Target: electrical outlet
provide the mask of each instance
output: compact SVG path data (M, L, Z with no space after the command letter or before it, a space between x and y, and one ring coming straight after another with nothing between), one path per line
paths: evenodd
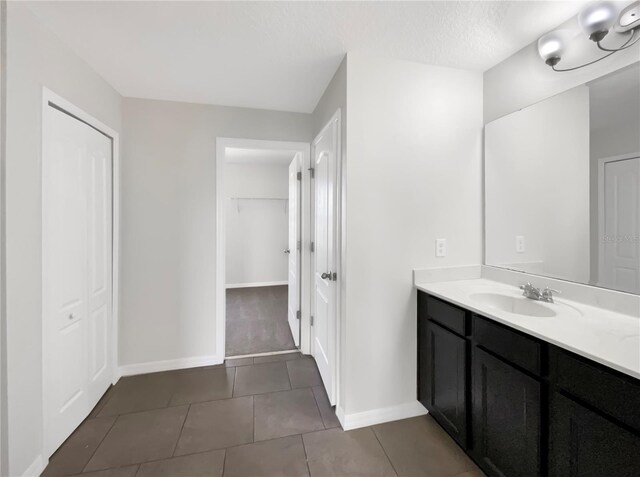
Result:
M525 240L524 236L516 236L516 253L524 253L525 251Z
M447 252L447 240L443 238L439 239L436 239L436 257L445 257Z

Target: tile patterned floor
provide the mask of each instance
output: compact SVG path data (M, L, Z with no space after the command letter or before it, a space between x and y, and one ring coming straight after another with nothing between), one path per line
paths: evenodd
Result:
M226 356L233 356L296 349L288 322L288 286L277 286L227 289L226 294Z
M300 476L323 477L333 476L480 477L484 475L443 430L428 416L398 421L352 431L344 432L329 404L314 361L297 353L284 355L229 360L223 365L123 378L107 392L91 414L51 458L43 477L81 476L86 477L252 477Z

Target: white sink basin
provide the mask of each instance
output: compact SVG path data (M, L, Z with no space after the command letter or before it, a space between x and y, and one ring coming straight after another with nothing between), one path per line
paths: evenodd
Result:
M555 317L557 314L555 310L550 307L554 305L546 306L540 303L524 297L519 297L498 293L475 293L470 295L471 299L485 306L506 312L520 315L524 315L536 317Z

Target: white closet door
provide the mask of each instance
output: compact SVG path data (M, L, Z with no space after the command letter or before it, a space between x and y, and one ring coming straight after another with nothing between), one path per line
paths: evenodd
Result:
M112 379L112 373L110 355L112 340L112 183L111 139L92 128L88 128L87 137L88 141L87 156L89 172L87 181L89 214L88 219L88 284L89 372L89 401L95 405L108 387Z
M295 346L300 346L300 321L298 315L300 308L300 257L301 251L299 246L300 240L300 181L297 174L301 171L301 154L297 154L289 166L289 205L288 228L288 321L294 341Z
M112 372L108 357L111 340L111 166L111 140L80 121L50 106L46 112L47 136L44 143L43 158L43 344L45 383L45 450L49 456L73 431L88 414L109 385Z

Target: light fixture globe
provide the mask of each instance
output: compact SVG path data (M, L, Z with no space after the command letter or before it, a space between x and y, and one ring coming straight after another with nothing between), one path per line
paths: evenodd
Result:
M613 25L617 17L618 12L616 6L611 2L607 1L603 1L590 4L581 11L578 16L578 21L581 28L584 32L592 41L597 42L601 41L607 34Z
M545 62L548 65L553 67L560 61L566 49L567 43L567 33L561 30L556 30L542 36L538 41L538 52L540 56Z

